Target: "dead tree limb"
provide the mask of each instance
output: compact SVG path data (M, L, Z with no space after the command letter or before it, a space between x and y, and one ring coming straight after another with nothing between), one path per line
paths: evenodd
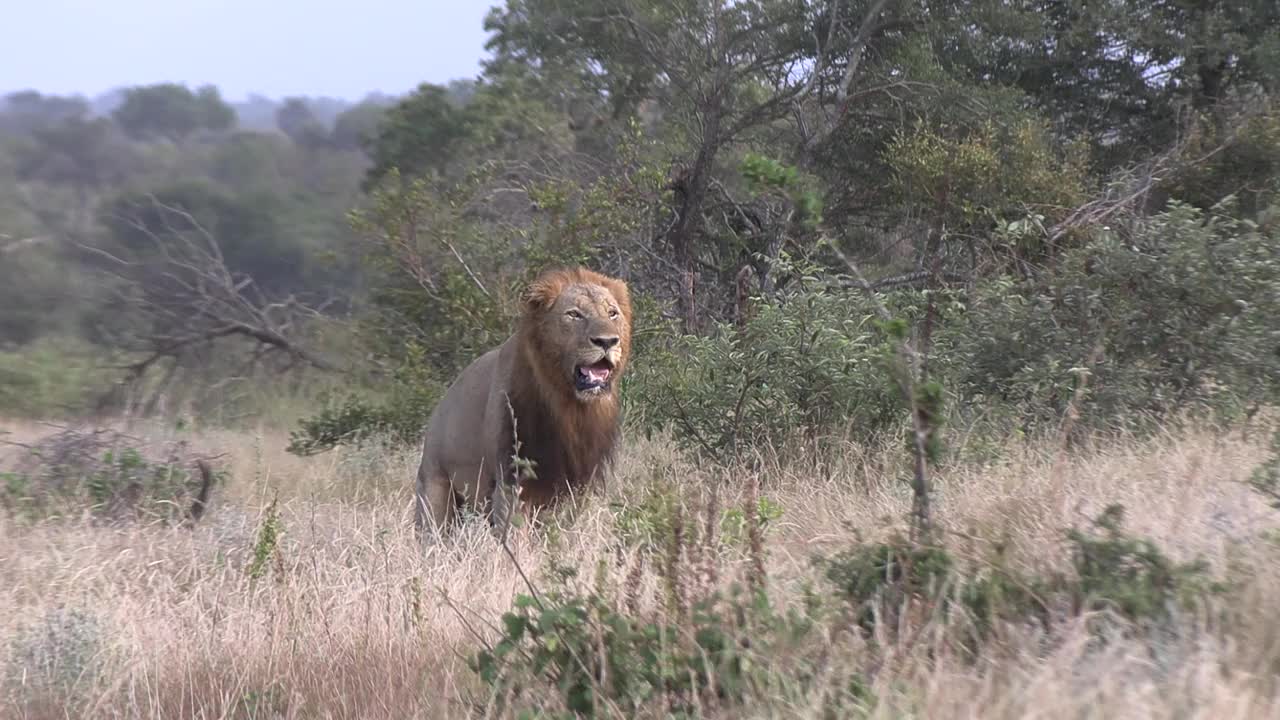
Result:
M138 380L151 367L165 358L178 362L226 337L246 340L254 352L284 356L291 364L303 364L327 371L339 371L336 363L305 346L299 337L299 325L305 320L320 317L325 304L308 305L293 295L273 298L252 277L229 267L217 238L188 212L150 197L135 216L118 218L148 241L145 247L113 252L101 247L77 244L117 281L117 303L140 320L139 329L118 339L124 349L138 354L138 359L121 367L129 383ZM146 210L149 222L143 220L141 211Z
M1073 231L1100 225L1119 215L1126 215L1142 205L1157 187L1190 168L1198 167L1231 147L1253 114L1245 111L1226 128L1223 140L1210 149L1197 154L1192 154L1191 132L1187 132L1172 148L1134 167L1122 170L1101 195L1074 209L1047 231L1049 244L1055 245Z

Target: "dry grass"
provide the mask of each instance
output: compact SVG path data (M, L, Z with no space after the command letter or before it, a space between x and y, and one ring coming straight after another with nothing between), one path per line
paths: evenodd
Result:
M485 635L524 585L478 522L424 551L411 534L410 480L417 453L376 448L343 451L305 460L288 456L280 435L209 432L198 443L227 452L230 483L218 489L210 513L196 529L55 523L33 525L0 516L0 716L17 718L379 718L484 716L488 699L464 660L480 646L469 627ZM1280 718L1280 605L1280 549L1263 535L1280 526L1280 518L1240 482L1265 455L1259 442L1196 431L1140 442L1121 442L1083 451L1056 468L1044 447L1009 447L1002 460L941 471L936 505L953 549L962 557L980 557L993 540L1008 539L1012 563L1029 571L1064 566L1063 529L1085 523L1110 502L1127 505L1129 529L1152 538L1178 560L1204 555L1223 573L1231 565L1247 568L1247 582L1231 599L1231 627L1191 617L1157 650L1135 639L1096 647L1080 623L1047 652L1014 631L984 661L974 664L947 654L927 639L889 649L870 678L877 701L866 712L872 718ZM798 580L812 576L810 557L887 534L910 510L910 489L892 479L902 469L887 451L854 448L810 466L757 459L754 471L707 468L681 458L666 443L634 441L605 497L592 496L550 536L521 528L513 540L514 553L527 573L538 578L552 555L589 570L613 555L616 535L610 501L626 502L652 481L673 480L696 495L717 482L722 506L742 501L748 472L758 472L762 494L785 509L766 539L771 588L785 600L796 597ZM246 574L265 506L278 496L283 537L266 576L254 583ZM746 714L755 717L821 717L822 696L761 699ZM867 648L846 638L830 647L827 676L858 668ZM39 426L0 425L26 441L41 434ZM622 585L627 563L611 563L612 581ZM736 556L725 559L725 573L749 562ZM465 623L443 598L462 608Z

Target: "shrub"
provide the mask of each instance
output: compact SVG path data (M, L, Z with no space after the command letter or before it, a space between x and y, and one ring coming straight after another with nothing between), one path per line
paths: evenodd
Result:
M1198 207L1209 209L1228 191L1239 195L1243 211L1251 213L1265 209L1269 201L1274 202L1280 192L1280 117L1280 104L1270 98L1260 107L1242 114L1238 125L1221 123L1221 118L1198 117L1189 137L1188 156L1206 156L1204 160L1182 170L1165 183L1167 192Z
M1122 531L1123 506L1111 505L1094 522L1095 532L1086 533L1073 528L1068 534L1072 549L1072 560L1077 579L1073 589L1077 608L1090 610L1109 609L1138 624L1167 620L1175 608L1189 606L1206 595L1223 589L1209 576L1207 564L1201 561L1181 564L1173 562L1149 540L1131 537Z
M1083 419L1102 426L1121 421L1133 427L1184 409L1230 415L1245 412L1280 397L1280 353L1276 351L1280 330L1280 265L1274 249L1280 241L1280 225L1268 227L1230 216L1230 202L1208 212L1174 202L1169 210L1153 217L1101 229L1087 245L1064 255L1053 273L1029 281L995 280L981 286L970 304L967 321L948 325L938 353L946 357L955 389L965 397L1000 403L1020 417L1025 429L1058 423L1083 374L1091 375Z
M836 596L852 611L855 625L870 638L878 626L893 637L901 626L901 614L910 606L921 606L927 615L936 611L951 617L959 631L958 641L976 657L999 623L1033 623L1044 625L1049 621L1045 581L1025 578L998 563L971 575L962 574L949 552L943 548L912 543L904 539L852 548L819 563Z
M855 547L818 562L835 595L852 609L857 626L870 636L877 626L892 633L898 628L903 607L916 604L931 610L962 614L968 621L967 645L976 651L999 622L1049 625L1051 607L1069 607L1074 614L1108 609L1138 627L1156 627L1170 620L1173 609L1187 606L1220 589L1203 562L1175 564L1149 540L1129 536L1121 527L1123 508L1111 505L1094 521L1092 530L1070 529L1066 536L1072 575L1051 574L1031 577L1011 570L999 556L978 572L963 572L947 549L898 539Z
M574 716L595 716L603 707L630 715L653 701L662 701L668 711L680 716L710 698L719 703L740 703L750 690L770 681L769 653L799 646L813 631L813 623L800 612L778 613L765 595L732 587L695 603L684 618L670 612L645 615L624 610L604 592L557 591L538 597L518 595L512 610L503 616L500 636L495 645L473 656L471 665L499 702L541 709L562 709ZM566 581L573 573L562 570Z
M291 432L288 452L301 456L315 455L341 445L360 445L374 436L405 445L415 444L419 439L432 410L447 387L436 379L422 352L411 349L388 383L391 388L390 398L380 403L350 394L339 400L327 395L323 399L326 405L315 416L299 420L299 427Z
M304 457L317 454L342 445L358 445L377 435L398 443L413 444L420 436L438 397L436 387L406 388L405 392L386 404L376 404L350 395L340 402L330 402L317 415L299 420L299 427L291 432L287 452Z
M30 447L12 470L0 474L0 506L27 517L41 517L80 513L85 510L97 518L113 520L144 519L175 521L187 513L197 516L202 512L217 473L180 441L145 448L137 439L112 430L99 429L91 431L67 429L53 435Z
M652 429L672 426L680 443L717 458L725 458L744 448L784 438L796 428L815 434L856 430L863 438L900 420L898 396L881 371L882 343L871 311L862 300L824 291L815 280L802 280L773 300L758 299L752 316L741 329L722 324L707 336L679 335L664 347L651 349L642 363L636 363L627 401L638 412L642 426Z

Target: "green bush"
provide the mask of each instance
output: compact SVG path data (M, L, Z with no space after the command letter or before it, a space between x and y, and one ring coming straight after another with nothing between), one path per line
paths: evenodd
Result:
M419 440L435 404L444 393L446 386L438 380L422 354L411 350L388 382L391 389L389 398L380 403L350 393L339 401L326 394L321 400L326 404L317 414L299 421L299 427L290 432L289 452L301 456L315 455L341 445L359 445L370 438L377 437L396 443L411 445Z
M1122 531L1123 507L1112 504L1094 522L1094 532L1087 533L1074 529L1068 532L1077 582L1073 587L1077 608L1092 610L1109 609L1134 622L1143 623L1167 620L1175 608L1187 608L1208 594L1222 590L1222 586L1210 577L1207 564L1201 561L1181 564L1173 562L1150 540L1131 537Z
M1116 227L1100 229L1089 244L1064 254L1054 272L1029 281L995 280L981 285L970 303L966 321L948 324L938 347L955 391L971 401L1004 406L1025 428L1057 426L1083 375L1090 375L1082 419L1097 425L1126 424L1133 427L1186 410L1234 415L1280 398L1280 255L1280 224L1268 226L1232 217L1230 202L1207 212L1176 203L1167 211L1145 220L1118 221Z
M643 363L636 363L628 394L629 407L637 410L642 426L654 429L672 426L678 442L718 458L726 458L745 447L783 439L798 428L813 434L855 432L865 438L902 420L897 392L882 371L883 340L873 321L873 312L860 297L827 292L813 279L800 281L774 300L758 300L753 314L742 329L721 324L708 336L679 335L647 353Z
M999 623L1048 623L1047 581L1022 577L999 562L972 574L961 573L950 553L942 548L896 539L887 542L856 547L819 562L835 595L849 607L857 627L871 638L877 626L893 635L900 626L900 615L909 604L923 605L927 611L949 615L960 631L959 641L976 656Z
M1221 125L1221 118L1199 117L1188 138L1188 154L1205 156L1205 160L1182 170L1165 183L1167 192L1198 207L1209 209L1228 192L1238 194L1243 212L1253 213L1264 209L1280 195L1280 104L1269 98L1259 111L1247 114L1237 128Z
M812 621L801 612L779 613L764 594L748 592L735 586L695 603L683 619L670 612L646 616L620 608L616 600L600 592L555 591L538 597L519 595L511 611L503 615L500 637L492 647L474 655L470 665L500 702L511 702L520 707L566 711L568 716L592 717L605 708L631 714L660 699L668 711L682 717L710 696L720 703L739 704L750 691L770 682L770 653L800 646L815 631ZM567 581L574 573L562 570Z
M380 436L398 443L412 444L419 439L437 398L436 387L424 388L406 388L406 392L385 404L379 405L351 396L339 402L330 402L317 415L299 420L299 427L291 432L287 452L304 457L320 453L341 445L358 445L371 437Z
M1130 536L1121 529L1123 508L1111 505L1094 522L1091 530L1070 529L1066 536L1072 574L1035 576L1012 571L1000 556L976 571L963 571L947 549L898 539L856 547L817 561L835 595L851 608L856 625L870 636L877 625L893 633L904 605L911 602L948 613L961 613L972 632L965 640L976 650L999 622L1048 625L1051 607L1070 607L1075 614L1108 609L1138 627L1157 626L1170 620L1174 608L1186 608L1224 587L1213 579L1206 564L1199 562L1181 564L1173 562L1151 541Z

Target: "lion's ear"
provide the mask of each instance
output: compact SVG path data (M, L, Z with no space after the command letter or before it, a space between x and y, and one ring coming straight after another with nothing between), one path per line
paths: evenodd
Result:
M554 303L558 295L558 288L557 284L547 279L540 279L531 283L526 289L522 298L526 311L539 312L549 309Z
M631 314L631 305L628 286L624 281L614 278L605 278L602 284L608 289L622 310L624 315L630 319Z

